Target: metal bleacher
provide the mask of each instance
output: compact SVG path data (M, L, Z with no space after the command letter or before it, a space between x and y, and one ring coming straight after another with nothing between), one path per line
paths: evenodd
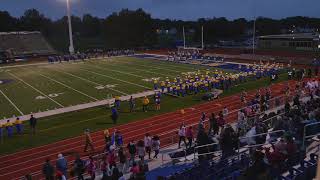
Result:
M33 32L0 32L0 49L5 51L9 50L12 52L13 56L17 56L44 55L54 54L56 52L54 50L42 35L40 32L36 31L31 31Z

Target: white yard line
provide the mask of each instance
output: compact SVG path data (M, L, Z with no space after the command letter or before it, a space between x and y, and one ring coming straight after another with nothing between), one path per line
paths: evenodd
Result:
M17 79L33 89L39 93L52 101L56 104L60 106L60 107L64 107L63 105L51 98L41 91L34 87L28 83L24 81L24 80L9 72L7 72L7 73Z
M0 92L10 103L21 115L24 115L24 113L13 103L9 97L5 95L5 94L1 89Z
M46 78L59 84L74 91L79 93L83 95L96 101L100 101L99 100L87 94L73 88L63 83L51 78L40 73L39 74L39 75Z
M112 79L126 83L141 87L148 89L152 89L149 87L148 87L138 84L130 82L116 78L103 74L87 70L88 69L79 68L83 70L83 71L87 71L87 72L101 76L107 77L111 79Z
M109 87L105 87L105 85L100 84L85 78L83 78L79 76L75 75L71 73L61 71L57 70L55 70L55 71L66 74L71 76L82 80L93 84L99 86L103 86L108 89L113 91L118 92L121 94L125 95L129 95L126 93Z
M149 73L153 74L157 74L165 77L171 76L169 77L176 77L176 76L165 74L154 72L146 70L129 67L132 69L134 69L140 71ZM106 64L112 66L116 66L118 65L110 64ZM105 64L107 63L102 63ZM144 76L143 78L145 78Z
M138 75L134 74L121 71L109 69L103 68L97 66L91 65L86 64L86 67L88 65L89 66L104 70L106 70L116 72L128 75L137 77L141 78L145 78L145 77Z

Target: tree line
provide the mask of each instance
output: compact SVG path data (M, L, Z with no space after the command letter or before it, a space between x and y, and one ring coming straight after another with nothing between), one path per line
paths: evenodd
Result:
M188 21L164 19L155 19L141 9L133 10L124 9L119 12L114 13L105 18L101 18L86 14L81 17L76 16L72 16L72 22L75 45L77 50L81 50L93 48L123 48L146 47L165 47L174 46L177 40L182 40L182 27L185 27L186 33L188 38L188 42L201 42L201 27L204 26L205 42L207 44L214 43L222 39L239 39L250 36L250 32L253 26L253 20L249 20L242 18L231 20L223 17L217 18L202 18L195 21ZM6 11L0 11L0 32L21 31L40 31L55 48L60 51L68 51L68 29L66 16L56 20L52 20L44 15L36 9L29 9L20 17L13 17ZM281 34L285 30L289 30L299 27L320 30L320 19L297 16L280 19L275 19L260 17L256 19L256 35ZM173 34L165 30L175 30Z

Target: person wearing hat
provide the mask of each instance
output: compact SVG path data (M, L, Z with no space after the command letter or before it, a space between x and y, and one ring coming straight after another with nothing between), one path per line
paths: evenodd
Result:
M91 151L94 151L94 148L92 139L90 134L90 130L88 129L86 129L84 133L85 137L85 143L84 152L87 152L89 145L91 149Z

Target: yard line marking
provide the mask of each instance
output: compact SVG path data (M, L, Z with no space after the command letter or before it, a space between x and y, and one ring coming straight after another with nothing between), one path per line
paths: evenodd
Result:
M103 74L87 70L88 69L79 68L90 73L102 76L107 77L111 79L112 79L126 83L141 87L148 89L152 89L149 87L148 87L138 84L130 82L116 78Z
M46 78L59 84L70 89L79 93L96 101L97 101L99 100L87 94L73 88L63 83L53 79L40 73L39 74L39 75Z
M0 92L10 103L23 117L24 113L10 100L10 98L9 97L5 95L5 94L1 89Z
M28 83L24 81L24 80L9 72L7 72L7 73L17 79L33 89L39 93L52 101L61 107L65 107L63 105L51 98L41 91L34 87Z
M130 67L130 68L144 72L155 74L161 75L165 77L171 76L169 77L174 77L176 76L165 74L159 73L145 70L141 69L135 68ZM104 63L102 64L106 64L112 66L116 66L118 65ZM144 76L143 78L145 78Z
M114 70L103 68L97 66L91 65L86 64L87 67L87 65L93 67L94 67L99 69L112 71L124 74L133 76L141 78L145 78L145 77L138 75L130 73L127 73L122 71Z
M79 76L75 75L71 73L61 71L57 70L54 70L61 73L67 74L74 77L90 83L94 84L98 86L103 86L106 88L120 93L124 95L129 95L126 93L121 91L108 87L106 87L103 85L90 80L85 78L83 78Z

